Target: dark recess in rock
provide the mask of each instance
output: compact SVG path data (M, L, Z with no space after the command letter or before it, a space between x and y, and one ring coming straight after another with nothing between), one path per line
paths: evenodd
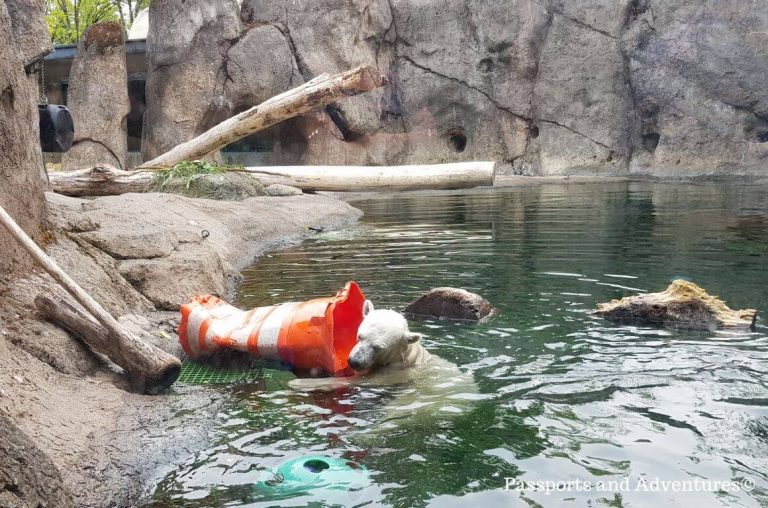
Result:
M459 153L464 152L467 146L467 138L462 128L451 128L447 133L447 140L451 149L455 152Z
M643 135L642 143L643 141L643 147L647 150L651 152L655 151L658 146L660 139L660 134L655 132L651 132Z

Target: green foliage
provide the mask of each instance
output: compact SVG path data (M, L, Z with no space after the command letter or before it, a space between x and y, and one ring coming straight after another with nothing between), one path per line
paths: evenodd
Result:
M205 161L196 160L194 161L183 161L177 164L173 167L167 170L157 172L155 190L161 193L172 180L186 180L186 187L189 188L192 178L198 175L223 173L229 171L242 169L242 166L224 165L219 165Z
M100 21L119 21L127 30L142 9L148 7L150 0L47 0L46 18L53 42L57 44L72 44L77 43L84 32L90 25Z
M99 21L115 21L119 19L117 5L111 0L49 0L47 7L47 20L52 39L56 44L72 44L78 41L87 27Z

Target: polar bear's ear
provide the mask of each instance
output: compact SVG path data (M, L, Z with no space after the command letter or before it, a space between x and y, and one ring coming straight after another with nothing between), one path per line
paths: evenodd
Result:
M368 315L370 312L374 310L374 306L370 300L366 300L364 303L362 311L364 317Z
M407 343L409 344L413 344L417 342L424 337L424 335L420 333L414 332L407 332L405 335Z

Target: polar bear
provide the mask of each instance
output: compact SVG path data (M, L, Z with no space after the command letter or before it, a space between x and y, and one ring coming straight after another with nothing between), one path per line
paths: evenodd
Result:
M349 366L356 371L356 375L344 378L302 379L293 380L290 384L292 388L302 391L328 391L353 385L364 387L400 387L396 395L386 406L386 413L379 421L389 427L402 425L404 420L414 422L437 412L452 413L463 413L471 402L478 399L478 388L471 372L463 372L453 363L429 353L421 343L422 334L410 331L404 315L392 310L376 310L370 301L366 301L363 310L364 318L358 330L358 341L351 351L349 358Z
M357 372L364 372L374 369L382 370L382 368L397 369L411 368L429 363L433 357L421 344L422 334L410 331L406 320L402 314L392 310L375 310L371 302L366 300L363 309L364 318L358 329L357 337L358 341L351 351L348 360L349 366Z

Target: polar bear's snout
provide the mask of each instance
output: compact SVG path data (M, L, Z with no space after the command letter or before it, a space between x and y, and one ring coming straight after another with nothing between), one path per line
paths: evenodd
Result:
M410 332L407 321L400 313L390 310L375 310L370 302L366 301L363 310L364 319L358 330L358 341L350 353L348 361L349 366L357 371L363 371L377 367L383 367L398 361L403 362L408 357L409 346L413 345L421 338L420 334Z
M355 345L350 354L348 361L349 366L356 371L361 371L369 369L375 364L375 352L372 345L358 342L360 343Z

